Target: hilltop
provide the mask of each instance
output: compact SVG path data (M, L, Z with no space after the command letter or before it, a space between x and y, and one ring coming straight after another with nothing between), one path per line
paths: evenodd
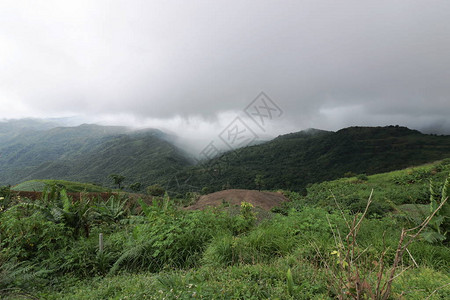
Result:
M261 178L262 184L266 189L276 189L280 188L299 191L304 191L308 184L340 178L346 174L372 174L400 169L450 157L450 136L442 136L422 134L418 131L398 126L389 126L385 127L349 127L336 132L316 130L309 130L280 136L263 144L242 148L222 155L201 165L190 168L178 175L178 182L186 182L185 189L194 186L199 188L206 187L213 192L224 188L235 188L254 189L258 187L254 180L258 174ZM174 189L184 187L178 184Z

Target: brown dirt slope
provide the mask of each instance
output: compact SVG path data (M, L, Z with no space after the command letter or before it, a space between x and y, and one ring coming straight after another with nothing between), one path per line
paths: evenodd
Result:
M254 190L235 189L226 190L217 192L210 194L201 196L197 202L193 205L186 208L194 210L199 209L203 209L209 206L213 206L216 207L222 205L225 201L231 205L240 205L244 201L250 203L256 207L259 207L265 210L269 210L274 207L279 205L284 202L289 200L281 193L277 192L261 192Z

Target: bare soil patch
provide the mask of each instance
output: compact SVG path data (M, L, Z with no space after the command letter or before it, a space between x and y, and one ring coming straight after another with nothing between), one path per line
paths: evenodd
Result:
M217 192L210 194L201 196L195 204L188 207L186 209L194 210L203 209L210 206L217 207L223 204L227 203L230 205L240 205L244 201L250 203L255 207L259 207L267 211L289 200L282 193L278 192L262 192L254 190L236 189L226 190Z

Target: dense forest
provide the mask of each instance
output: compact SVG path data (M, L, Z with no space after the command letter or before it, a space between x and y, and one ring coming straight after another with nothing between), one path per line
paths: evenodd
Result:
M39 179L53 179L85 182L114 188L109 175L119 174L125 177L124 185L129 186L137 182L144 188L157 183L176 196L184 196L185 192L215 191L227 188L239 188L256 189L259 185L267 189L282 188L301 192L310 184L353 174L372 174L394 170L450 157L450 136L427 135L401 126L373 127L350 127L335 132L312 129L284 135L263 143L227 152L211 160L198 163L184 150L182 145L175 143L176 138L154 129L133 131L124 127L85 125L74 127L55 127L50 123L0 123L0 181L0 185L15 185L28 180ZM259 184L254 183L257 176Z

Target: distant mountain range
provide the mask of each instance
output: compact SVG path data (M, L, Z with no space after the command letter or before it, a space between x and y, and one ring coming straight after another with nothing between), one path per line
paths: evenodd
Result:
M177 182L172 184L173 189L189 190L195 187L206 187L213 191L225 188L257 188L259 184L255 183L256 175L260 178L265 189L275 189L279 188L302 191L309 184L339 178L346 174L372 174L390 171L421 164L450 157L450 136L425 135L418 131L398 126L388 126L386 127L352 127L333 132L314 129L283 135L263 144L244 148L223 155L201 165L188 168L177 174Z
M61 127L55 122L46 122L30 119L0 122L0 185L14 184L33 179L60 179L86 182L112 186L109 174L120 174L126 177L125 186L139 181L144 187L157 183L179 193L204 189L214 191L226 188L257 188L261 183L264 189L284 188L294 190L303 190L308 184L342 177L346 172L371 174L390 171L450 157L450 136L427 135L401 126L373 127L349 127L336 132L313 129L282 135L270 141L228 152L214 159L195 165L190 155L174 144L174 137L155 129L137 130L117 126L83 125L72 127ZM260 182L254 183L257 176Z
M10 124L4 122L0 124L0 185L9 184L13 185L31 179L60 179L73 180L106 185L111 184L110 174L120 174L126 177L126 183L140 182L150 184L162 182L180 169L193 164L192 159L185 153L173 145L170 141L171 137L156 129L133 131L125 127L90 125L86 124L74 127L54 127L49 124L45 125L38 122L36 127L32 125L32 121L26 120L26 124L16 121Z

